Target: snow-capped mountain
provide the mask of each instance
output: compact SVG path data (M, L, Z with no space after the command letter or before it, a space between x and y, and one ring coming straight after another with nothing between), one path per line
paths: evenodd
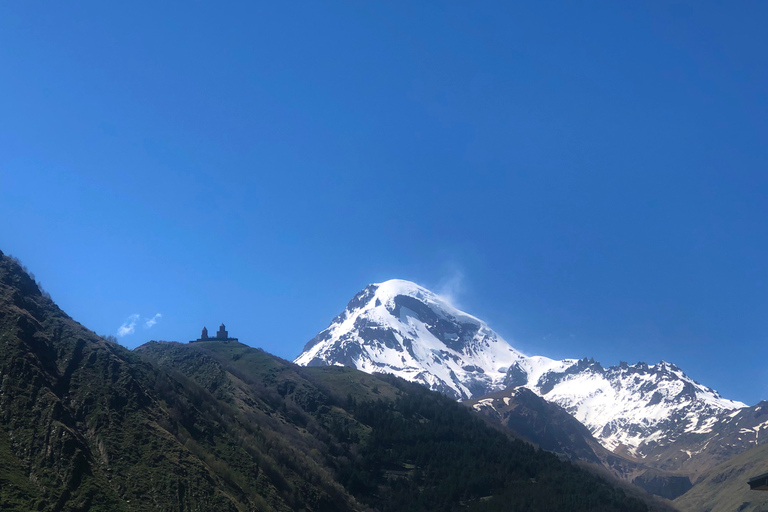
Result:
M704 429L690 429L676 436L674 443L660 443L654 447L650 447L644 460L659 468L687 473L697 477L704 471L728 460L735 455L768 442L768 402L764 401L754 406L734 410L719 417Z
M383 283L369 285L354 297L343 312L333 320L330 326L309 342L295 362L306 366L345 365L367 372L391 373L408 380L417 382L460 400L478 397L514 386L525 386L544 398L561 406L586 426L606 448L641 456L686 434L704 434L729 413L746 405L720 397L717 392L692 380L674 365L664 362L655 365L623 363L606 369L592 359L566 359L560 361L541 356L527 356L516 350L480 320L451 306L449 302L426 289L408 281L392 280Z
M685 434L709 434L717 423L735 409L746 407L743 403L722 398L717 392L694 381L675 365L663 361L655 365L640 363L629 365L625 363L605 369L592 359L583 359L561 371L551 371L543 375L534 383L529 381L525 385L544 398L560 405L591 430L597 439L610 450L626 449L631 455L645 457L660 446L667 446Z
M417 382L461 400L479 396L508 387L508 370L513 366L533 375L541 374L550 369L565 368L561 363L545 358L529 358L517 351L479 319L458 310L437 295L411 282L400 280L391 280L384 283L369 285L350 301L345 311L335 318L329 327L320 333L304 347L304 352L293 362L307 366L340 365L349 366L369 373L378 372L391 373L408 380Z

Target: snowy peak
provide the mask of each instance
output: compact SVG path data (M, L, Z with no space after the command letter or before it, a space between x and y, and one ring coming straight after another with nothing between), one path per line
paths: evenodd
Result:
M692 380L676 365L663 361L655 365L623 363L606 368L593 359L566 359L558 361L541 356L527 356L516 350L478 318L458 310L442 297L412 282L401 280L392 280L370 285L357 294L329 326L308 343L295 363L308 366L345 365L370 373L391 373L461 400L476 398L512 387L524 386L549 401L561 406L584 425L609 450L623 450L635 456L646 456L682 437L707 434L722 418L733 410L745 407L742 403L722 398L717 392Z
M335 318L329 327L308 343L304 348L304 353L323 341L325 334L329 332L339 332L354 327L354 322L350 326L350 320L356 320L362 316L366 316L383 320L387 324L390 316L400 316L403 306L411 313L415 313L420 320L433 326L438 323L438 314L441 320L447 319L458 320L463 324L469 327L474 326L480 327L484 325L480 320L454 308L446 301L427 289L406 280L393 279L382 283L369 285L361 291L349 302L345 311Z
M332 321L331 325L307 344L303 353L294 361L298 364L311 366L339 364L370 372L387 372L420 383L459 399L467 399L504 388L504 381L509 367L517 362L524 363L525 356L514 349L482 321L453 307L448 301L428 290L411 282L402 280L391 280L384 283L369 285L354 297L343 312Z
M643 456L689 433L708 434L718 420L732 410L745 407L743 403L722 398L717 392L694 381L677 366L663 361L656 365L649 365L642 362L632 365L624 363L604 369L599 363L584 359L565 369L546 372L538 381L529 383L530 387L542 397L561 406L590 429L603 445L610 449L624 448L635 456Z

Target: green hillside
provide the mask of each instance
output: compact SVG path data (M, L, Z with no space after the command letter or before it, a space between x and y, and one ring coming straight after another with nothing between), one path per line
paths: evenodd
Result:
M683 512L763 512L768 510L768 491L752 491L747 483L750 478L768 472L768 445L761 445L740 454L704 472L690 491L675 500L674 504Z
M298 477L290 472L288 463L276 464L221 418L232 410L227 400L219 400L180 374L169 374L118 345L104 341L71 319L46 297L17 263L0 254L0 491L0 510L92 510L234 511L255 510L363 510L323 469L307 463Z
M457 403L421 387L394 378L373 376L344 368L301 368L256 349L232 341L189 344L151 342L132 352L98 337L64 314L17 264L0 252L0 510L248 511L252 510L363 511L540 510L641 511L647 506L585 471L493 429Z

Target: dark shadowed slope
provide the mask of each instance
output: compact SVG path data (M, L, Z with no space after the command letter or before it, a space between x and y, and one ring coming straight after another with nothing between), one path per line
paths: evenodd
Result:
M629 486L629 481L649 493L668 499L672 499L686 492L692 485L686 476L655 470L636 460L621 456L607 450L591 434L588 429L559 406L545 400L526 388L518 387L495 393L479 399L462 402L465 406L499 424L543 449L555 453L621 480L630 492L642 495L642 491ZM668 510L672 508L666 500L654 500L653 506L659 510Z

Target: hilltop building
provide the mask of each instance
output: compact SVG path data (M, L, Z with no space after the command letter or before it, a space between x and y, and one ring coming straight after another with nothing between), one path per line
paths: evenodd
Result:
M222 323L219 328L217 332L215 337L209 337L207 328L203 326L201 337L195 340L191 340L190 343L194 342L209 341L238 341L238 338L230 338L224 324Z

